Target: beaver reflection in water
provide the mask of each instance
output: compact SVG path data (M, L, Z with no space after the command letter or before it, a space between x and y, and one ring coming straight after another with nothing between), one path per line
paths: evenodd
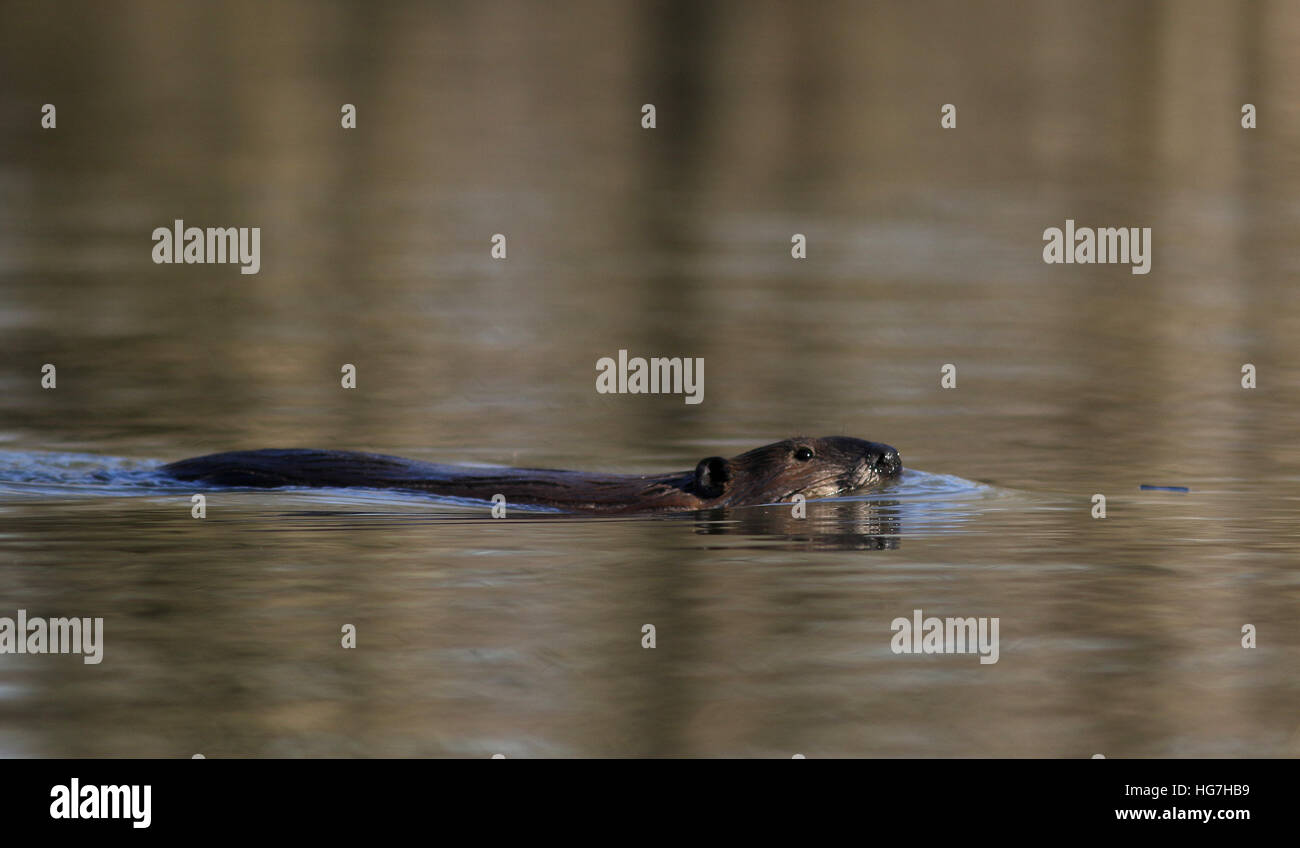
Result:
M286 487L385 488L488 501L499 493L511 504L551 507L567 511L601 513L663 513L787 502L797 494L809 499L835 496L880 484L899 475L902 465L897 451L890 446L848 437L833 436L820 438L791 438L755 449L732 458L710 457L701 460L693 471L643 476L553 470L445 465L369 453L300 449L274 449L220 453L183 460L162 467L162 471L176 479L218 486L269 488Z

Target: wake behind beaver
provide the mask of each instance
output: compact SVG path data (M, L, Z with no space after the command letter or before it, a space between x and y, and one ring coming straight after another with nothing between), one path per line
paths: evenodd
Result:
M491 501L496 494L504 496L507 503L602 514L678 512L785 502L800 494L809 499L831 497L875 486L898 476L902 468L898 453L892 446L849 437L834 436L818 438L795 437L758 448L729 459L715 456L702 459L692 471L653 475L621 475L559 470L447 465L371 453L306 449L270 449L227 452L186 459L163 466L160 471L178 480L216 486L266 488L303 487L398 489L443 496Z

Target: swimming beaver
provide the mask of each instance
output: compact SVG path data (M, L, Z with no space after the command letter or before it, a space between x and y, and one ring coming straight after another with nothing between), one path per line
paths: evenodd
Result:
M897 450L887 445L846 437L792 438L752 450L733 458L709 457L701 460L693 471L645 476L589 473L573 471L444 465L369 453L299 449L272 449L221 453L183 460L164 466L162 471L179 480L234 487L354 487L399 489L488 501L496 494L504 495L508 504L532 505L594 513L673 512L785 502L798 493L808 498L830 497L880 483L899 474L902 465Z

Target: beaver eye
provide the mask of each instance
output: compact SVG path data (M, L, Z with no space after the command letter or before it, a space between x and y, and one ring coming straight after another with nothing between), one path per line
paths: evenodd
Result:
M794 454L795 458L801 461L807 461L813 458L814 454L813 450L805 446L797 449Z

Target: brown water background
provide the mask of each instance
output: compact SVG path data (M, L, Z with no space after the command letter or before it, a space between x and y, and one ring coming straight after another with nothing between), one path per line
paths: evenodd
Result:
M1283 2L799 3L4 3L0 8L0 451L0 615L104 616L105 660L0 654L0 754L11 756L924 756L1294 756L1300 753L1300 548L1297 401L1300 391L1300 4ZM843 505L809 505L810 525L728 519L578 520L440 507L415 498L341 493L220 493L196 521L186 495L73 486L40 475L79 454L161 461L224 449L292 445L373 450L433 460L635 471L673 470L797 433L854 435L892 444L921 476L870 520ZM890 620L919 608L932 615L1000 617L1000 661L890 653ZM260 226L262 270L153 264L150 232L179 218L194 226ZM595 361L618 352L705 358L705 400L595 393ZM1151 274L1116 265L1044 265L1042 232L1071 218L1081 226L1152 227ZM493 233L508 236L508 260L488 256ZM40 389L42 364L58 365L58 389ZM358 366L358 389L340 388L341 364ZM358 129L340 128L341 104L357 105ZM791 234L808 236L808 259L791 259ZM958 366L958 388L939 388L944 363ZM939 129L944 103L957 105L957 129ZM39 127L43 103L57 105L57 129ZM358 627L357 649L339 647L342 624ZM1091 518L1093 493L1108 495L1107 519ZM1258 108L1258 129L1241 128L1242 103ZM1258 389L1241 388L1242 364L1258 368ZM641 128L643 103L656 104L657 128ZM657 626L657 648L640 647L644 623ZM1139 490L1141 484L1188 486L1189 494ZM1258 648L1242 648L1242 625L1257 627Z

